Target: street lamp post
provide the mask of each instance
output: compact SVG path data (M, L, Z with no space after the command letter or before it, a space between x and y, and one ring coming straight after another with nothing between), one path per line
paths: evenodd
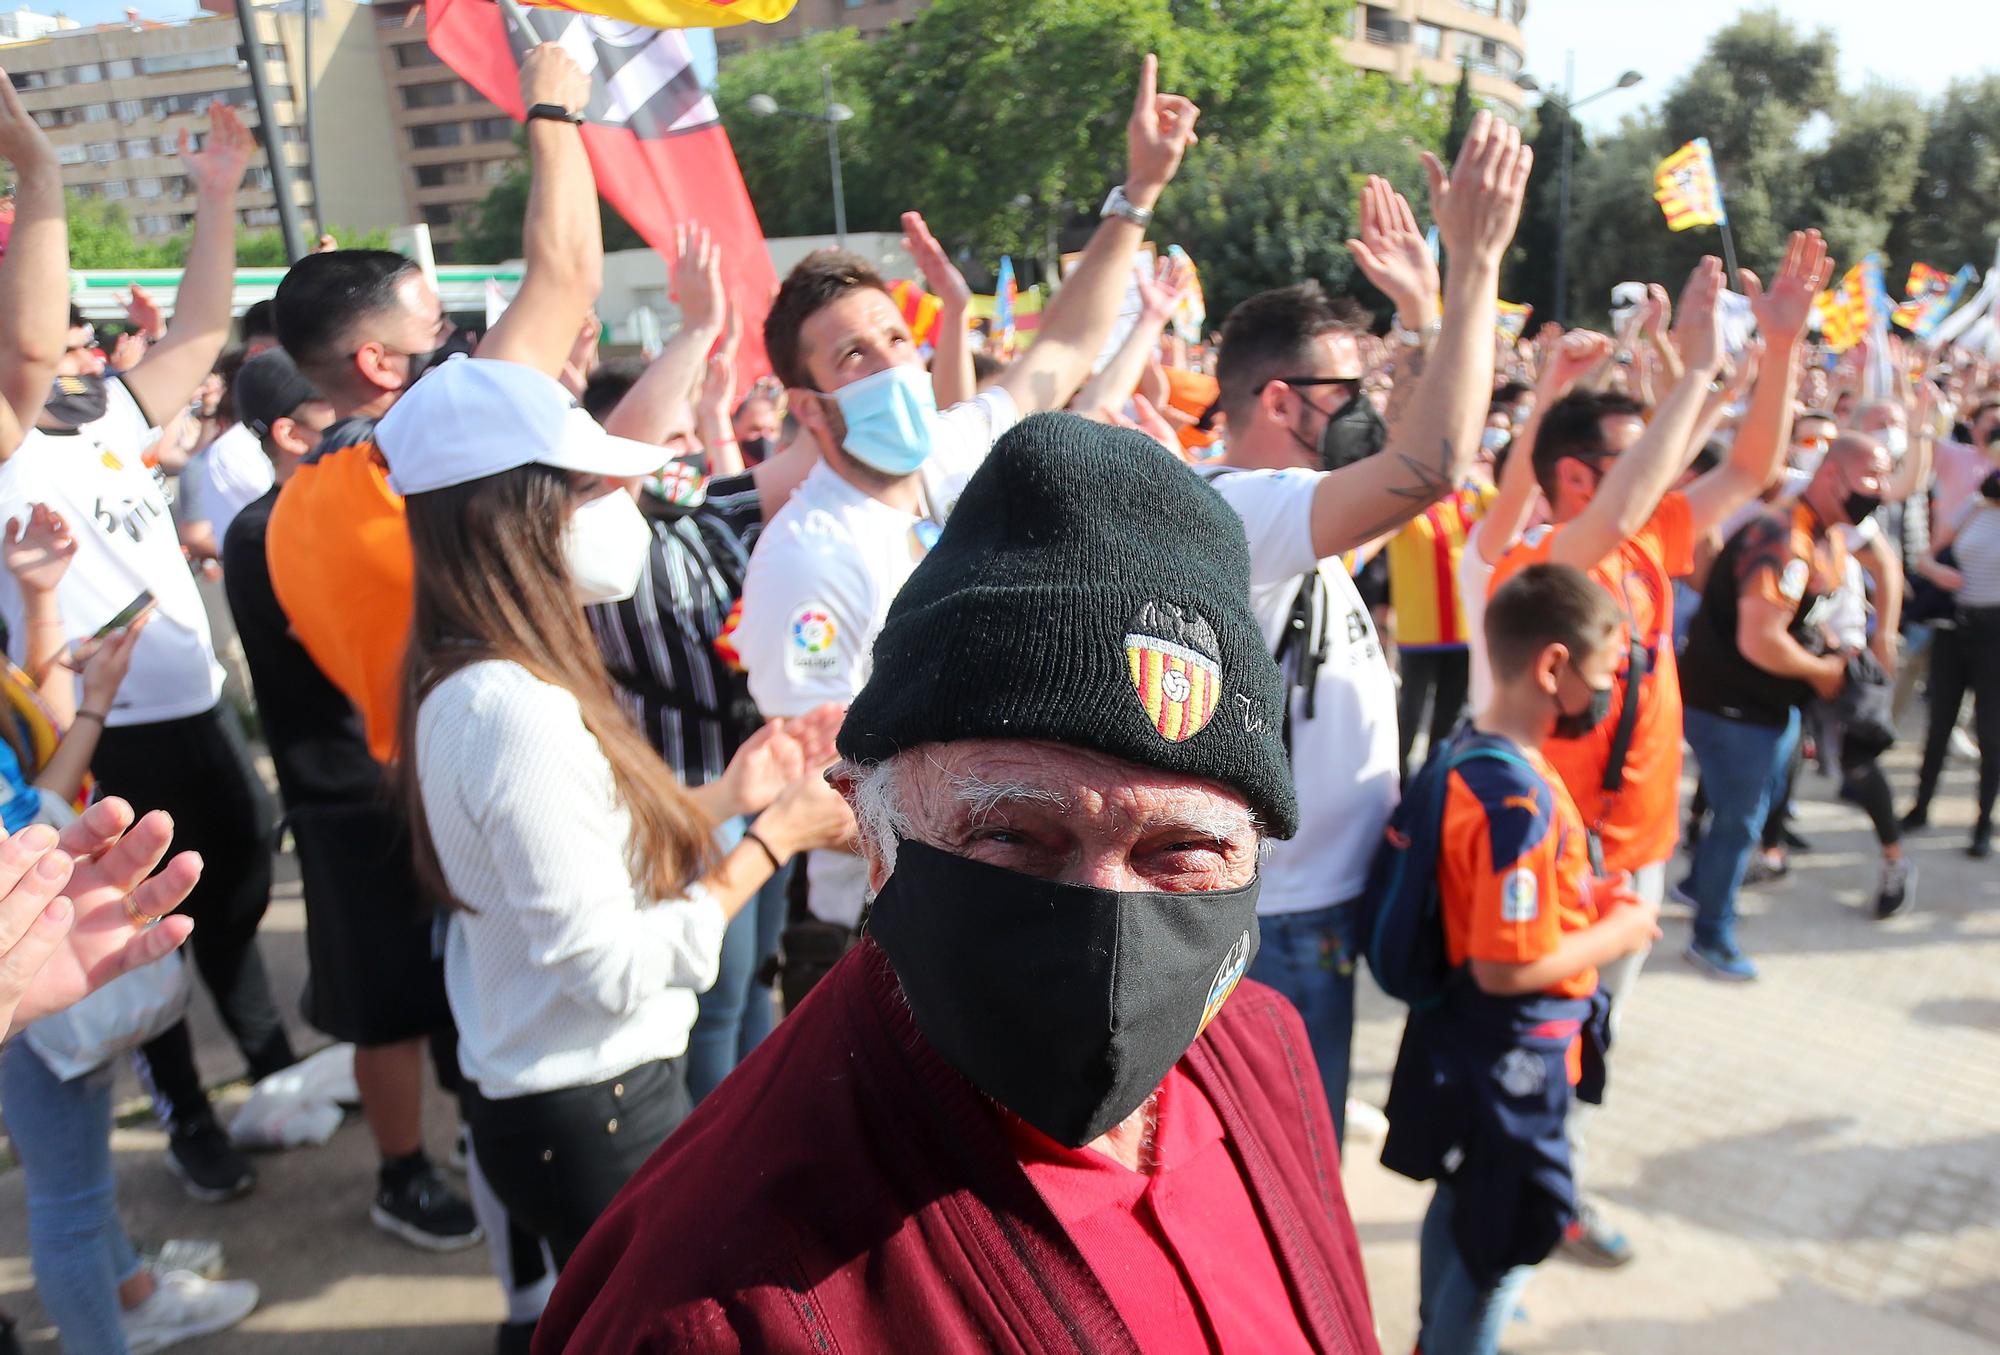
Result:
M1574 111L1598 98L1637 85L1645 78L1637 70L1626 70L1615 84L1581 99L1569 98L1574 88L1574 53L1566 54L1564 91L1542 91L1544 99L1557 101L1564 114L1559 162L1557 254L1555 272L1555 322L1566 327L1568 316L1568 284L1567 241L1570 217ZM1530 77L1522 77L1517 83L1531 92L1540 88Z
M783 107L769 95L761 93L751 95L745 104L749 112L759 117L786 116L823 124L827 135L836 242L840 247L845 248L847 230L838 129L840 124L853 118L854 114L851 108L834 100L830 63L822 66L823 112L814 113Z

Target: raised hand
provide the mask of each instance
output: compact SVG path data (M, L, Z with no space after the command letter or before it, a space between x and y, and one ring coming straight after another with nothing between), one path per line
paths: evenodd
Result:
M726 295L721 272L721 251L705 227L683 225L677 229L674 256L669 262L673 294L680 308L683 325L695 330L718 331L722 326Z
M125 307L126 317L133 331L145 338L156 339L165 333L166 325L164 315L157 303L144 288L135 284L129 291Z
M695 406L698 430L704 442L711 443L718 439L734 441L731 417L733 413L737 358L742 331L741 313L725 303L725 320L720 338L707 360Z
M520 88L524 106L530 107L539 103L553 104L574 112L582 112L589 103L591 92L590 78L563 47L553 42L544 42L531 49L521 63Z
M48 593L55 590L66 573L79 546L62 516L44 504L33 505L25 523L18 519L9 519L5 525L4 540L0 540L0 557L24 592Z
M233 108L217 100L209 104L210 132L202 150L194 151L189 130L182 128L179 135L179 151L187 174L200 195L233 196L241 184L257 144Z
M19 169L48 166L53 167L55 163L53 148L42 129L25 108L5 71L0 69L0 156Z
M1135 278L1143 319L1163 325L1179 304L1195 277L1191 262L1164 254L1159 257L1150 278L1141 270Z
M0 1026L10 999L19 1000L12 1014L19 1025L67 1007L119 975L163 957L184 941L194 925L190 919L166 916L184 900L199 878L203 863L195 852L178 853L157 875L151 874L171 845L172 820L158 810L133 825L133 810L125 801L109 797L92 806L58 836L44 826L27 827L0 846L0 986ZM136 919L159 919L150 925Z
M1615 353L1616 343L1608 336L1590 330L1574 330L1562 335L1551 347L1539 379L1541 390L1537 403L1543 408L1566 395L1589 374L1603 365Z
M1750 301L1759 329L1775 351L1796 343L1805 331L1815 297L1824 289L1834 273L1824 240L1816 230L1792 233L1781 269L1767 293L1751 270L1738 270L1742 289Z
M1519 130L1483 110L1476 115L1457 161L1448 176L1438 157L1426 151L1423 158L1430 185L1433 218L1454 266L1475 262L1495 270L1515 233L1533 159L1532 149L1522 144Z
M1673 314L1672 302L1665 287L1657 283L1648 283L1647 288L1647 299L1641 310L1639 332L1659 343L1664 344L1670 332Z
M1722 265L1714 256L1705 256L1692 272L1681 300L1679 321L1674 332L1683 363L1690 372L1702 372L1711 376L1720 371L1726 355L1722 335L1722 316L1719 300L1723 285Z
M148 347L145 338L136 332L128 331L119 335L114 343L106 364L108 371L120 373L131 370L145 357Z
M947 311L962 316L971 301L972 289L930 230L920 212L909 211L902 214L903 246L917 266L929 291L940 299Z
M1128 168L1124 191L1136 206L1150 210L1160 193L1177 172L1187 147L1196 141L1195 125L1200 111L1187 97L1158 93L1158 58L1150 53L1143 59L1137 94L1128 125Z
M1409 329L1421 329L1432 316L1440 288L1439 271L1407 200L1384 179L1370 175L1360 194L1360 235L1346 244L1365 276L1396 305L1401 322Z

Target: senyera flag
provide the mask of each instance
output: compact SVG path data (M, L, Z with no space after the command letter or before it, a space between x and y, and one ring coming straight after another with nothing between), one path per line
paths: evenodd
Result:
M670 258L677 226L706 226L722 249L725 287L744 324L737 369L739 391L769 370L761 332L777 283L758 219L715 105L699 82L683 32L548 8L513 8L511 20L493 0L425 0L429 45L449 68L518 121L525 113L519 88L519 62L538 42L559 42L591 77L592 91L582 135L599 191L654 249ZM770 9L769 0L736 0ZM658 0L634 0L634 7L656 4ZM679 0L680 8L694 8L693 0Z
M523 0L527 4L585 14L592 14L655 28L717 28L752 22L773 23L789 15L797 0L582 0L578 3L559 3L555 0Z

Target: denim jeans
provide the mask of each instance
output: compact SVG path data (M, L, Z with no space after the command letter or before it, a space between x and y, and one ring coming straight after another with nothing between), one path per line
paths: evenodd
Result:
M1491 1289L1479 1289L1466 1269L1450 1232L1455 1199L1449 1185L1441 1179L1422 1223L1420 1241L1419 1349L1426 1355L1496 1355L1501 1338L1516 1310L1522 1290L1534 1272L1534 1266L1518 1266L1504 1273Z
M1798 738L1800 725L1798 710L1791 710L1786 725L1774 727L1729 719L1691 707L1684 712L1684 735L1698 762L1710 806L1711 821L1694 854L1690 886L1698 908L1692 932L1697 945L1728 951L1735 950L1736 897L1773 796L1782 795L1790 754Z
M773 990L755 977L765 958L775 953L786 910L786 889L792 867L789 863L769 879L731 921L725 933L717 977L710 989L699 995L697 1018L690 1032L687 1056L688 1092L697 1105L774 1027ZM717 848L725 854L741 841L747 822L739 818L723 824L717 833Z
M1344 1111L1349 1080L1354 1019L1355 964L1359 952L1353 933L1355 911L1350 902L1313 910L1260 916L1260 945L1248 975L1279 992L1291 1002L1302 1017L1324 1087L1337 1136L1344 1136Z
M0 1055L0 1106L25 1172L29 1247L36 1286L43 1306L60 1331L63 1349L76 1355L122 1355L127 1350L117 1288L141 1266L118 1215L111 1143L111 1066L67 1082L58 1080L24 1040L14 1039Z

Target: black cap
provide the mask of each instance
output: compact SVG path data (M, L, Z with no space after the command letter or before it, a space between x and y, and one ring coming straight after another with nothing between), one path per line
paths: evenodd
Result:
M875 645L871 679L851 704L836 744L844 758L877 762L925 742L986 738L1045 740L1085 747L1161 770L1213 780L1239 790L1272 836L1288 837L1297 830L1297 801L1283 741L1285 685L1249 604L1250 560L1241 520L1206 483L1148 437L1063 413L1030 417L1004 436L966 487L938 543L898 593Z
M230 390L239 420L260 438L268 436L271 426L277 419L290 416L302 403L323 398L315 386L300 372L290 356L283 349L273 348L260 353L244 363Z

